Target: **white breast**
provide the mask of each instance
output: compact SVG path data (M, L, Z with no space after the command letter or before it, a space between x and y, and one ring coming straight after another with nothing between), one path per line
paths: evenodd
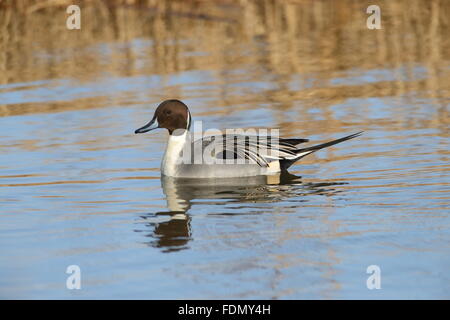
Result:
M173 177L177 176L177 164L179 164L181 159L181 152L186 142L186 139L188 135L188 131L187 130L181 135L170 135L169 138L164 156L163 157L161 165L161 171L164 175Z

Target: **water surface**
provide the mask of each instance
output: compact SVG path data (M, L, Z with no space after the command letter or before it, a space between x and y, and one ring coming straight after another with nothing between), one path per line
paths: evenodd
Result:
M82 30L65 30L65 7L36 8L28 12L12 7L0 9L0 298L32 298L241 299L450 298L450 155L449 148L450 108L449 5L444 1L380 1L384 19L382 30L367 30L364 1L297 1L229 3L209 2L200 6L176 2L167 7L106 6L102 1L84 7ZM291 168L295 177L280 176L196 182L161 178L159 168L168 133L160 131L134 136L133 131L150 119L157 103L169 98L179 98L189 105L194 119L203 121L204 129L268 127L279 128L282 136L306 138L318 143L363 130L365 135L308 156ZM82 290L66 289L67 266L78 265L82 273ZM368 290L366 268L372 264L381 267L381 290Z

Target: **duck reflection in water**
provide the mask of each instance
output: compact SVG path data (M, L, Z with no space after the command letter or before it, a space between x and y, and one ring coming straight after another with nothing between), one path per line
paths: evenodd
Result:
M146 236L152 239L146 244L162 249L165 253L187 249L189 241L192 240L191 217L188 213L192 206L192 200L213 199L217 205L221 205L225 203L274 202L289 198L315 194L330 195L339 192L331 186L346 184L340 182L302 183L301 177L284 172L276 175L233 178L200 179L184 178L177 178L165 176L161 176L161 185L166 198L168 211L144 214L141 218L145 220L145 226L154 230Z

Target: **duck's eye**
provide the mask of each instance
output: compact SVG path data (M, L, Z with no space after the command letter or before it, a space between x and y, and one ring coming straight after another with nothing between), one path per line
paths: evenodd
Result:
M170 115L172 112L170 110L166 110L165 114L166 112L166 115Z

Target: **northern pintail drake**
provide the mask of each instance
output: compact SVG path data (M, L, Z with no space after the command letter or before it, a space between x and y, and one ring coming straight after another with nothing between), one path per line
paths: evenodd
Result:
M194 140L190 131L192 122L191 114L187 106L181 101L172 99L162 102L157 108L151 121L144 126L136 130L135 133L144 133L159 128L166 128L169 133L169 138L164 156L161 165L161 172L164 176L186 178L221 178L244 177L275 174L286 171L294 163L304 157L316 151L359 136L362 132L357 133L324 143L299 149L297 145L308 142L308 139L288 138L279 138L273 135L247 134L221 134L205 136Z

